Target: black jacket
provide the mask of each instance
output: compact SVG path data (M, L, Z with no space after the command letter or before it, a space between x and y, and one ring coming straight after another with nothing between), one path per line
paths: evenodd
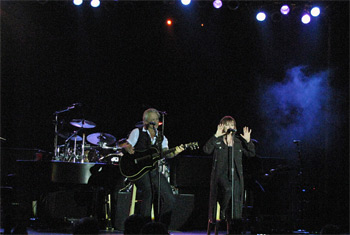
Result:
M217 183L219 178L225 174L227 174L229 181L231 181L232 171L231 172L232 156L232 149L225 144L223 136L217 138L213 135L207 142L204 146L203 149L206 154L213 154L213 162L211 174L210 189L209 219L210 221L215 221L214 217L216 205L217 198ZM234 188L239 187L241 190L233 190L240 193L236 199L235 212L235 218L241 218L243 204L244 186L243 171L242 156L253 157L255 156L255 147L251 140L248 144L242 137L234 136L234 178L235 182L240 182L234 184Z

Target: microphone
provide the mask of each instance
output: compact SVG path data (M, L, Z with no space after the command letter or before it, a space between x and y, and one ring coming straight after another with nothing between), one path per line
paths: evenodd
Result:
M293 143L297 143L296 144L302 141L298 140L293 140Z
M238 131L235 129L231 129L231 128L227 130L227 134L230 134L231 132L234 133Z
M157 124L154 122L150 122L149 125L151 125L155 126Z
M82 106L82 103L73 103L72 106L80 106L78 107Z

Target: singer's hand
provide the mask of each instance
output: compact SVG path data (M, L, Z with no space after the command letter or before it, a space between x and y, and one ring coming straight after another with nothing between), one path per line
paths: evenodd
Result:
M245 139L249 144L251 137L250 137L252 130L245 126L243 129L243 136L241 133L240 136Z
M224 130L224 125L223 124L219 124L217 127L217 132L216 130L215 137L217 138L225 134L223 130Z

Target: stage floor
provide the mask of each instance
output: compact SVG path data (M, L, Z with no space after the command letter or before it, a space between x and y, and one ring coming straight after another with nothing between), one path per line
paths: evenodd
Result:
M27 229L27 233L30 234L39 234L56 235L71 234L73 233L67 231L65 232L58 232L46 230L39 230L28 227ZM199 230L195 231L169 231L169 234L172 235L182 234L185 235L206 235L208 231L204 230L201 231ZM114 230L115 231L107 230L101 230L100 229L99 234L123 234L123 232ZM286 233L279 233L282 234L310 234L315 235L318 233L310 233L306 231L292 231L294 232ZM225 235L226 231L221 230L217 233L220 235ZM244 234L253 234L249 231L245 231L247 232L241 233ZM0 234L4 234L4 231L1 227L0 232ZM214 234L214 231L211 231L211 234ZM265 233L263 234L267 234L269 233Z
M67 232L58 232L43 230L35 230L32 228L28 227L27 229L27 233L30 234L39 234L56 235L67 234L71 234L73 233ZM206 235L207 233L207 231L203 231L205 230L201 231L184 231L186 232L178 231L169 231L169 234L172 235L180 234L197 235ZM114 230L115 231L100 230L99 234L123 234L123 232ZM227 233L224 231L219 231L218 235L219 234L222 235ZM4 230L2 229L0 229L0 233L3 234L4 234ZM244 234L250 234L252 233L248 232ZM213 230L211 234L215 234Z

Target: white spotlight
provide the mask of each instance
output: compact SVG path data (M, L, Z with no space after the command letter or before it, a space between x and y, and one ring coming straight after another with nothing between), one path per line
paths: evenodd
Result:
M264 21L266 18L266 14L264 12L260 12L256 15L256 19L259 21Z
M189 5L191 2L191 0L181 0L181 3L184 5Z
M99 7L100 3L100 1L98 0L91 0L91 3L90 3L92 7Z
M318 7L313 7L310 12L313 17L316 17L320 15L320 8Z
M83 0L73 0L73 4L77 6L81 5L83 2Z
M310 23L311 19L310 15L306 13L302 16L301 20L302 22L302 23L306 24Z

